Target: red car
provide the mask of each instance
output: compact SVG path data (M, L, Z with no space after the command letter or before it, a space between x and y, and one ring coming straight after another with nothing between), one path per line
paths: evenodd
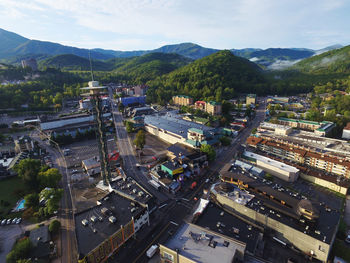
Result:
M152 156L153 161L154 160L157 160L157 157L156 156Z

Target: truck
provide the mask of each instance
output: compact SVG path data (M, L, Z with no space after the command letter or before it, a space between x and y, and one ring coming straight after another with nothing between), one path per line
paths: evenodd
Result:
M148 181L149 184L155 188L155 189L160 190L160 184L155 181L155 180L152 179Z
M152 258L154 255L158 250L158 245L153 245L147 250L146 254L148 258Z

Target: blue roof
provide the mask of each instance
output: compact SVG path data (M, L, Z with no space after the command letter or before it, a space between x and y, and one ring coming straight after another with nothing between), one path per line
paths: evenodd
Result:
M173 112L169 112L165 115L161 115L157 114L151 115L146 115L144 121L145 125L151 125L161 129L163 129L170 132L180 136L183 138L187 139L187 133L189 129L194 128L201 130L202 130L206 133L212 133L214 134L215 129L204 125L182 119L181 116L180 116Z

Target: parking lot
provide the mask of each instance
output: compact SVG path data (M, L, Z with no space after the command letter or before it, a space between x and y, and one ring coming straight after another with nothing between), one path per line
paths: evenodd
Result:
M324 187L316 185L299 178L298 180L292 183L288 183L284 181L280 180L275 177L273 182L285 187L286 188L289 189L294 193L292 194L297 193L299 197L303 196L314 202L321 203L325 204L328 207L333 210L340 210L342 203L342 199L336 195L330 190Z
M63 152L66 149L70 149L70 154L66 156L67 167L71 169L81 167L81 161L95 156L99 156L97 143L95 139L91 140L87 140L73 143L62 148ZM111 152L118 149L117 148L114 138L111 136L107 138L107 143L109 152Z
M24 231L24 230L21 225L7 225L3 226L0 226L0 262L5 262L6 260L6 256L11 250L13 245L16 240Z
M153 162L157 160L166 156L166 149L172 144L167 143L152 135L148 133L145 133L146 137L146 143L142 152L144 153L139 157L141 158L140 163L144 164ZM133 134L132 133L131 138L133 141L136 134Z
M99 157L98 146L96 140L92 140L87 140L73 143L64 147L62 147L62 151L69 149L69 153L65 157L67 165L68 178L71 183L72 188L72 196L75 203L74 205L77 211L81 211L90 207L96 204L96 200L107 194L94 186L102 179L98 177L94 178L86 176L86 174L81 165L82 160L91 158L95 156ZM108 150L111 152L117 149L113 136L107 137Z

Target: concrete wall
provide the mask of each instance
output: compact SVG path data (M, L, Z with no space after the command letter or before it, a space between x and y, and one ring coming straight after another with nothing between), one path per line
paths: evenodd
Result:
M270 165L266 163L259 160L258 159L256 163L258 167L271 174L285 181L289 182L293 182L297 180L298 176L298 174L284 170L272 165Z
M340 193L346 196L348 188L340 186L334 183L322 179L317 177L311 176L302 173L301 172L300 177L305 180L316 184L327 188Z
M323 262L327 262L327 261L331 246L328 244L314 238L289 226L271 218L259 213L254 210L239 204L230 199L225 196L219 194L215 196L219 203L223 205L227 208L232 210L232 209L243 215L272 229L279 233L296 247L308 255L312 249L317 259ZM331 243L333 243L334 237Z
M185 143L186 140L183 137L179 138L181 136L175 135L173 135L173 134L169 132L165 133L164 131L161 131L157 128L146 124L145 127L146 131L153 135L154 135L163 140L169 143L174 144L178 142L181 143ZM177 136L179 137L174 137Z

